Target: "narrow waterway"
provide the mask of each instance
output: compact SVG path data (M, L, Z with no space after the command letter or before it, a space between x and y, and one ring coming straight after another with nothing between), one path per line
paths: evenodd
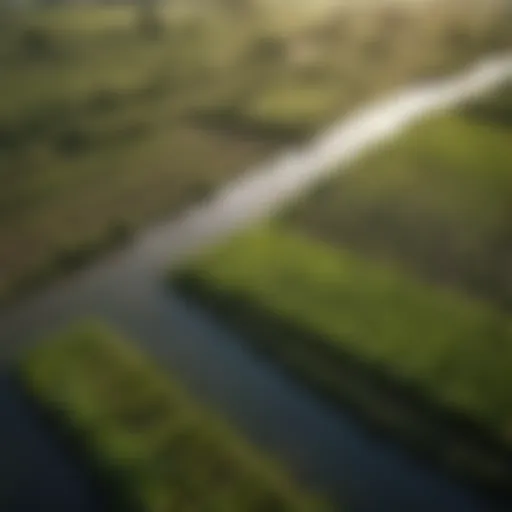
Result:
M512 77L512 56L502 56L486 60L454 77L412 87L362 109L327 130L302 148L293 149L246 173L223 189L214 197L181 216L156 226L136 238L129 247L110 255L79 273L55 283L47 289L20 303L0 312L0 361L8 364L21 350L46 333L74 320L89 316L100 317L138 340L179 378L201 401L224 417L261 448L271 453L307 484L348 505L353 511L430 511L434 510L485 511L500 510L479 495L410 457L395 445L368 432L348 414L325 403L271 363L255 354L207 314L184 302L165 289L162 277L168 266L209 244L274 212L277 208L332 172L344 169L352 160L427 115L478 95ZM0 470L7 471L3 463L0 455Z

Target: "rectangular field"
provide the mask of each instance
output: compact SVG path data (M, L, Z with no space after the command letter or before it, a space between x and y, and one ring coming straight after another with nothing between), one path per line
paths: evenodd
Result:
M176 272L171 272L170 279L185 293L200 300L233 324L260 348L275 355L309 382L337 400L350 404L377 426L388 429L423 452L489 485L510 485L510 474L499 446L511 446L511 399L512 323L507 316L493 310L485 304L452 292L423 283L393 267L371 262L276 225L266 225L216 248Z

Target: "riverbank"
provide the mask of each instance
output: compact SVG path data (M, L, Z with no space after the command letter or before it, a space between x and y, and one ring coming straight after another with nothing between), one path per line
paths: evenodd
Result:
M343 406L349 406L375 428L391 434L415 452L496 495L509 495L512 479L512 450L508 440L509 398L504 390L509 389L508 354L510 323L504 315L497 314L484 304L468 300L464 296L426 285L392 267L372 263L347 252L340 252L279 226L265 226L206 253L176 272L171 271L169 279L181 292L212 310L261 350L275 357L302 379Z
M172 508L202 511L228 510L268 510L300 512L330 510L327 506L293 485L275 465L257 453L217 419L196 407L185 393L150 360L124 339L100 324L89 323L76 326L43 342L19 363L17 375L25 391L62 436L87 463L104 494L109 510L155 512Z

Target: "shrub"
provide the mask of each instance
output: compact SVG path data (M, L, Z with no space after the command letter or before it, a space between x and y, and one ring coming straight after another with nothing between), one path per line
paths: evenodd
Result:
M199 202L208 199L212 193L214 186L213 184L207 181L202 181L195 184L191 187L190 194L191 199Z
M11 125L6 123L7 124L0 125L0 151L9 151L14 150L20 147L22 143L22 137L20 133L16 128Z
M119 91L114 90L110 89L101 89L92 93L87 103L88 107L92 110L97 111L111 111L120 106L123 100L123 94Z
M51 35L44 29L36 27L28 27L22 32L21 39L21 47L24 54L27 58L34 59L39 59L53 56L55 48Z
M118 220L111 223L109 230L108 237L108 242L114 244L122 243L130 239L130 238L133 233L134 229L133 225L129 222L125 220Z
M458 54L467 52L470 48L473 43L474 43L474 39L470 31L466 26L460 25L455 24L449 28L446 35L446 42L450 50L454 51Z
M61 152L65 154L71 155L85 151L92 145L92 138L89 132L85 128L78 126L73 126L62 132L57 136L55 143L56 148Z
M175 82L172 78L169 73L162 73L156 75L152 78L137 91L137 95L142 99L147 100L156 100L164 97L166 93L170 92L175 84Z
M97 250L97 246L92 243L85 242L60 249L55 256L55 264L56 268L64 270L74 270L79 268L86 264Z

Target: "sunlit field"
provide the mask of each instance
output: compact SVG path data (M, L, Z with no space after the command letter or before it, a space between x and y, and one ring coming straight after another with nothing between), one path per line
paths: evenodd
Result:
M195 405L192 398L185 393L133 344L102 325L88 323L73 326L49 339L25 356L19 368L20 380L42 414L52 421L56 430L80 459L86 462L94 476L98 479L109 504L109 511L163 512L172 510L205 512L210 511L264 511L323 512L331 509L292 483L272 461L262 456L213 416Z
M203 256L177 273L171 272L171 280L182 292L210 308L255 343L256 347L275 356L311 385L344 405L350 405L378 429L384 429L425 455L486 485L507 489L510 484L504 449L510 450L510 368L512 340L512 325L508 316L493 310L486 304L422 282L394 267L376 263L302 236L281 226L270 225L240 236ZM495 449L496 442L502 443L503 449Z
M286 210L280 220L236 237L170 273L169 280L184 293L210 309L253 341L256 347L270 353L314 387L341 404L351 406L375 427L387 430L425 456L490 487L511 488L506 459L511 450L510 373L512 358L512 325L510 317L511 235L512 154L509 86L453 112L427 120L385 147L376 150Z
M496 306L510 311L512 307L512 182L512 86L507 86L493 94L451 113L426 121L383 149L375 151L353 166L348 173L318 187L316 191L292 207L288 214L288 219L315 237L319 237L342 247L350 247L363 256L400 263L405 268L435 282L492 302Z
M477 9L449 8L437 2L367 5L348 3L335 8L319 3L313 7L300 4L293 9L270 2L235 9L212 2L199 9L183 4L163 8L154 16L131 6L87 7L52 7L2 12L0 44L0 295L7 299L62 272L84 264L100 251L126 241L134 231L160 216L178 213L187 205L207 197L216 186L280 146L305 138L357 105L405 83L454 70L481 55L507 46L509 37L496 1Z

